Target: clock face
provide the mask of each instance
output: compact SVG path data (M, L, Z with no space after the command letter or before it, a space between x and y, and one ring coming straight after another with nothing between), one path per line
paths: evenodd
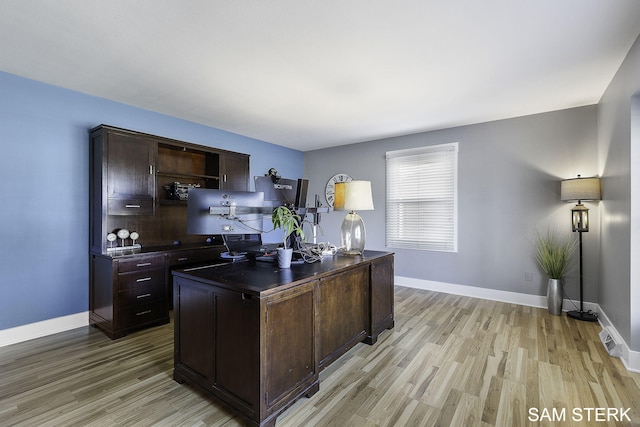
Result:
M325 196L327 203L331 206L335 205L334 204L335 188L335 184L339 182L345 182L352 181L352 177L348 175L343 173L339 173L330 178L326 185Z

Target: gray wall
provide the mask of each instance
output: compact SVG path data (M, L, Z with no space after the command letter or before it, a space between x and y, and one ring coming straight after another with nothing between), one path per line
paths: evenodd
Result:
M640 304L640 281L637 277L640 272L638 264L638 245L640 236L637 229L640 220L638 207L633 208L632 202L640 203L640 176L640 154L638 150L640 143L640 111L640 102L637 97L640 86L640 40L638 38L602 98L598 110L598 142L600 165L603 177L602 228L600 266L601 264L599 297L601 307L632 350L640 351L640 315L637 308ZM632 122L632 99L634 95L634 113ZM632 145L632 127L635 131Z
M317 193L324 202L324 188L327 181L334 173L344 172L356 179L372 180L375 211L360 212L367 228L367 249L391 250L396 253L396 275L419 279L536 295L546 295L546 279L533 260L532 244L537 230L544 231L549 227L570 235L570 204L561 203L559 196L560 180L581 174L588 177L597 174L596 137L597 106L589 106L573 109L379 140L345 146L306 152L304 174L310 180L309 201ZM385 249L385 151L395 150L451 142L459 142L458 253ZM599 204L587 204L592 214L592 231L584 235L585 267L585 301L597 302L599 227ZM334 212L323 216L321 225L325 233L318 241L339 242L339 227L346 212ZM568 297L578 299L577 272L566 280ZM533 281L525 280L525 272L533 273Z

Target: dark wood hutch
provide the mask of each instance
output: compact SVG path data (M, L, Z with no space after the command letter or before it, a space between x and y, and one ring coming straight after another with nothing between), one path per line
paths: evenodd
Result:
M165 188L173 183L189 184L211 189L249 190L249 155L103 125L90 130L90 323L101 329L112 339L126 335L131 330L169 321L169 310L171 305L172 269L217 259L224 247L218 237L186 234L187 201L173 198ZM138 233L140 238L135 241L130 238L108 241L107 236L123 229Z

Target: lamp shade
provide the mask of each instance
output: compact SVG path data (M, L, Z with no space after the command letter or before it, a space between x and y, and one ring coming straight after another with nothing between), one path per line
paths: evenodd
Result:
M566 202L575 201L580 201L601 200L601 193L600 178L596 177L586 178L581 178L579 175L578 178L570 179L561 181L561 200Z
M346 210L350 211L373 210L374 208L372 198L371 185L371 181L351 181L347 182L336 183L335 187L334 204L334 210Z
M336 182L334 189L334 210L344 210L345 196L345 182Z

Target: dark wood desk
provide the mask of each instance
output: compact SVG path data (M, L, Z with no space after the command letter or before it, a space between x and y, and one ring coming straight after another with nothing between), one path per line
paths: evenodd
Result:
M355 257L335 256L313 264L292 265L291 269L279 269L275 264L247 261L174 271L174 379L181 383L186 382L198 386L245 417L248 425L274 426L278 415L303 395L309 397L319 390L319 372L359 342L374 344L381 332L394 326L393 287L394 283L393 253L366 251L364 255Z

